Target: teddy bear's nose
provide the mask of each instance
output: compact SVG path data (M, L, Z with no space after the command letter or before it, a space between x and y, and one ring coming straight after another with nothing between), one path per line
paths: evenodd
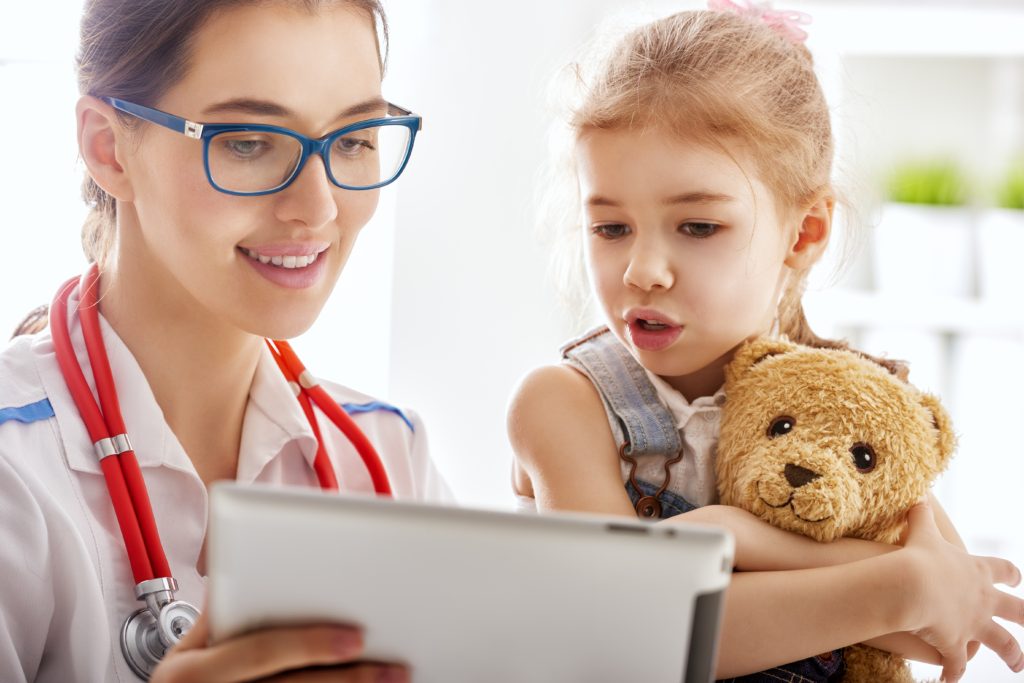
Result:
M791 486L798 488L817 479L822 475L800 466L792 464L786 464L784 470L785 477Z

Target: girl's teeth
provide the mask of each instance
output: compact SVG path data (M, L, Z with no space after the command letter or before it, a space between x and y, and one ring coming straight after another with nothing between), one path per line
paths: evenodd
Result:
M319 254L303 256L267 256L250 249L243 249L247 256L264 264L271 264L275 266L290 269L303 268L308 266L317 260Z

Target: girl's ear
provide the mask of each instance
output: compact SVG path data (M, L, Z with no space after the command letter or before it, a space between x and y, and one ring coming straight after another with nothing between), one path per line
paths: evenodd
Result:
M797 231L789 247L784 263L795 271L802 271L808 269L820 258L826 247L830 236L835 200L830 194L823 194L805 209Z
M123 129L119 126L114 109L100 99L90 96L83 96L78 101L76 108L77 130L80 155L83 160L92 179L108 194L121 201L131 201L133 197L131 185L127 174L120 161L127 142Z

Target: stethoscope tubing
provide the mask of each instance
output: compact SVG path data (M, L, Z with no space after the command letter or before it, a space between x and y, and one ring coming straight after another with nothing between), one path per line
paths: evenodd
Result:
M164 655L196 621L200 612L193 606L174 597L177 589L162 545L145 482L126 429L100 325L98 308L99 268L93 263L82 277L69 279L58 291L51 307L51 332L56 358L65 382L86 427L99 461L126 549L135 582L135 596L147 606L131 614L124 622L121 634L122 651L131 670L146 681ZM314 404L342 431L360 454L378 494L391 496L391 487L380 457L368 438L307 370L286 341L265 340L275 360L289 382L316 437L317 447L313 467L322 489L336 491L339 487L313 408ZM68 321L69 300L77 284L79 291L79 318L98 399L93 395L72 343Z
M297 397L317 437L318 450L314 463L314 468L323 487L337 489L337 482L327 456L311 404L315 404L346 436L359 453L369 473L376 493L380 495L392 495L390 484L381 459L373 445L352 419L330 396L307 370L295 353L288 342L281 340L266 341L278 365L297 393Z
M56 356L72 397L94 444L126 433L116 397L113 393L113 379L100 331L96 303L98 284L98 269L94 264L82 278L72 278L61 287L53 303L51 314L54 323L51 327ZM133 448L102 459L100 463L125 545L136 584L159 577L170 577L171 573L160 539L147 490ZM76 284L80 286L79 316L96 385L104 410L97 405L72 346L67 319L68 300Z

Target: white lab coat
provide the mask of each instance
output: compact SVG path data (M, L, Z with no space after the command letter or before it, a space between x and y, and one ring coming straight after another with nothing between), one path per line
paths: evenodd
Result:
M19 338L0 353L0 411L8 409L0 430L0 682L14 683L26 681L62 683L137 680L120 654L120 630L125 617L141 607L134 595L134 583L120 531L90 439L59 370L48 331L35 336ZM128 432L140 463L167 558L180 588L178 597L202 608L206 581L196 569L207 526L207 491L179 442L169 428L137 362L110 327L100 320ZM303 411L266 348L254 377L244 421L237 475L238 481L318 486L312 463L317 444ZM352 415L381 455L396 498L449 502L449 490L430 460L423 425L414 413L405 411L413 429L395 412L377 411ZM356 450L336 427L316 410L326 447L343 490L373 491L370 478ZM73 296L69 312L72 340L87 378L92 383ZM373 399L335 384L322 384L339 403L367 403ZM52 406L53 417L24 422L10 417L22 406Z

